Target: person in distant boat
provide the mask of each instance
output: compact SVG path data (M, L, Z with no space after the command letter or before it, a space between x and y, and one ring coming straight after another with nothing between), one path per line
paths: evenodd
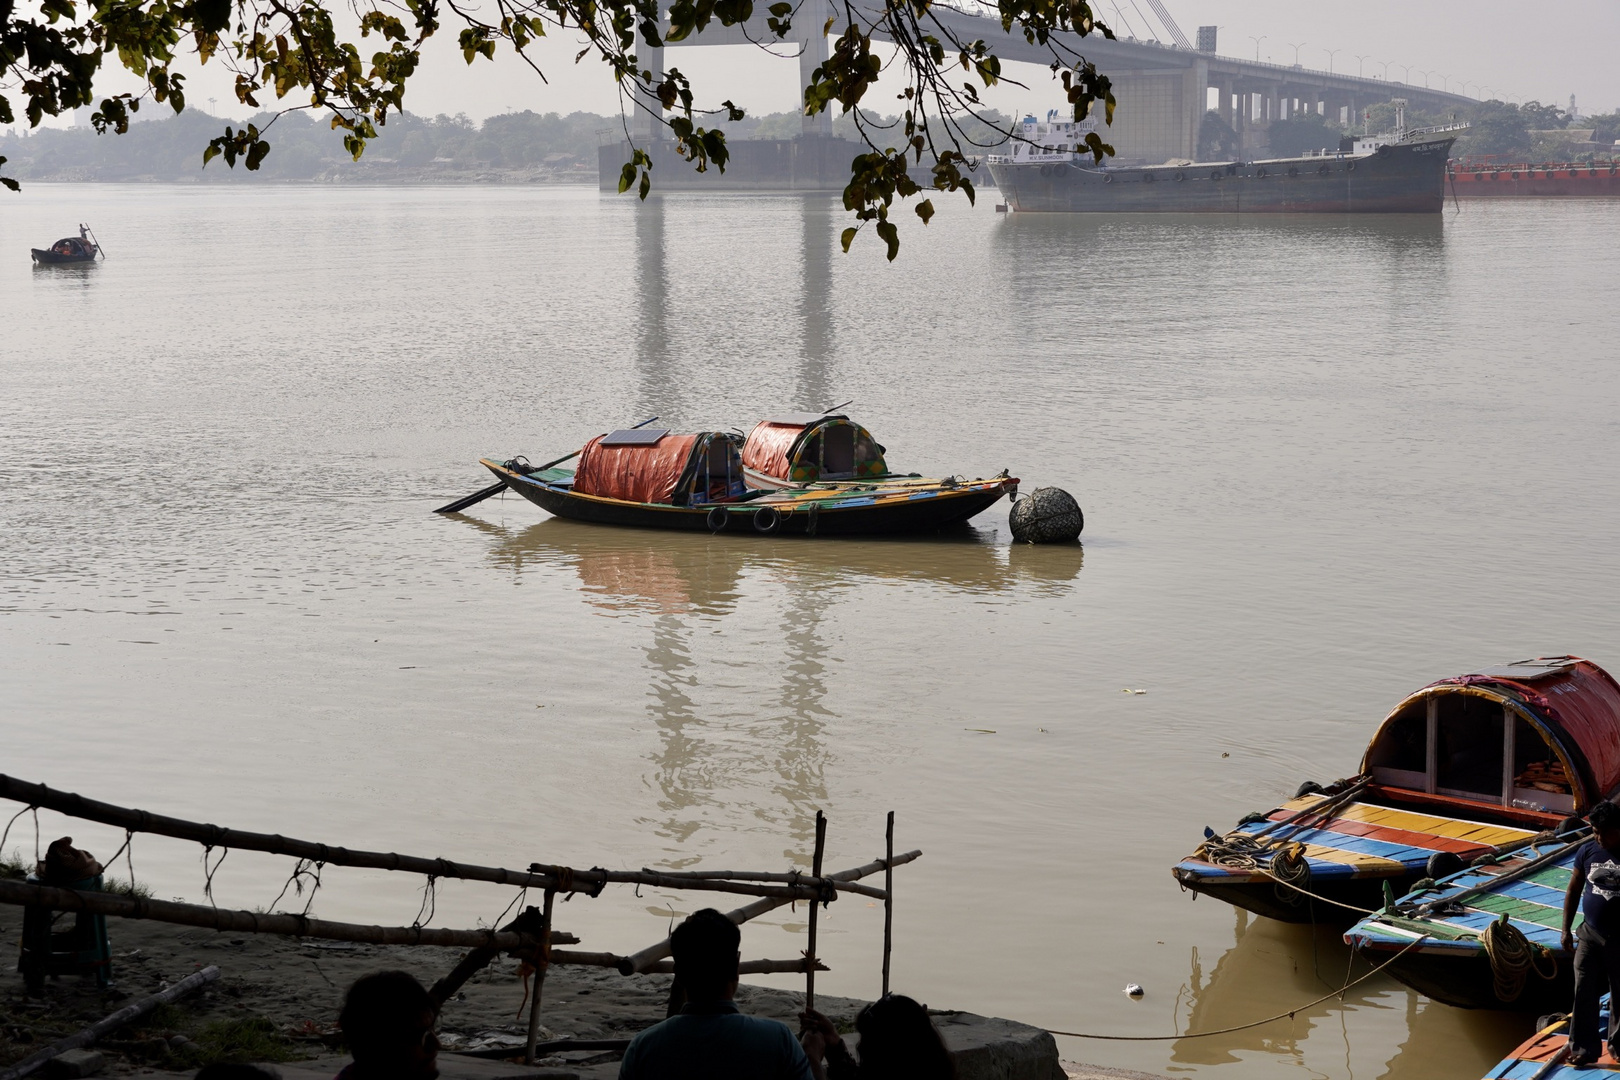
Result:
M908 996L889 994L863 1008L855 1020L859 1037L859 1059L848 1050L834 1024L824 1015L812 1009L800 1014L804 1025L803 1045L812 1062L826 1061L826 1080L891 1080L903 1077L909 1080L955 1080L954 1062L924 1006Z
M348 990L338 1022L354 1060L340 1072L335 1080L433 1080L440 1075L436 1062L439 1045L435 1030L438 1011L427 991L412 975L398 970L377 972L360 978Z
M669 938L678 983L687 999L680 1012L636 1035L624 1053L619 1074L620 1080L812 1080L814 1074L807 1056L788 1026L777 1021L743 1015L733 1001L738 985L740 930L715 908L696 911L675 929Z
M1563 947L1574 952L1575 993L1570 1022L1570 1065L1589 1065L1601 1057L1605 1041L1612 1056L1620 1058L1616 1044L1620 1031L1620 1010L1611 1010L1607 1033L1601 1036L1598 1027L1600 999L1605 991L1620 991L1620 806L1603 800L1587 815L1595 836L1578 850L1564 904L1562 938ZM1584 920L1572 935L1571 926L1578 905Z

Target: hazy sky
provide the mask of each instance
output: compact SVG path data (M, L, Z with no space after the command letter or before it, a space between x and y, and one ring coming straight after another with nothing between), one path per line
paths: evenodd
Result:
M1200 24L1218 25L1220 53L1254 57L1257 43L1261 59L1293 64L1297 42L1300 64L1327 69L1329 48L1339 50L1330 62L1335 70L1401 78L1411 64L1410 81L1422 84L1426 68L1435 87L1448 75L1455 91L1466 81L1470 97L1483 85L1507 100L1537 99L1566 106L1572 92L1584 112L1610 111L1620 106L1620 4L1613 0L1552 0L1534 7L1505 0L1370 0L1330 5L1289 0L1162 0L1189 38ZM588 57L577 66L572 61L579 47L573 36L548 40L536 52L550 85L505 54L496 62L463 63L451 28L435 43L406 95L407 109L423 115L466 113L474 119L509 110L613 112L618 108L613 84L602 64ZM768 113L797 107L797 63L745 46L674 49L669 54L711 104L729 96L751 112ZM1062 99L1044 68L1014 67L1032 89L993 96L990 102L1009 111L1057 107ZM229 91L230 82L216 63L192 76L191 102L224 115L246 116ZM1147 0L1104 0L1098 10L1123 37L1131 30L1144 37ZM879 111L895 111L892 91L868 100Z

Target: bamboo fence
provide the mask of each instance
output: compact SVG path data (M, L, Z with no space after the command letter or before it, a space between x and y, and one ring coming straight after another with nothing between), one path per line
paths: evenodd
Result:
M807 950L799 959L741 961L738 974L803 973L806 979L806 1007L814 1007L815 972L828 970L816 955L818 910L844 892L879 899L884 905L882 961L883 987L887 993L892 949L893 868L921 857L917 849L897 855L893 851L893 812L888 813L885 857L844 871L823 874L826 817L817 811L812 873L791 872L614 870L535 863L526 871L399 854L358 850L282 836L237 830L114 805L0 774L0 797L25 804L23 812L41 809L124 829L127 840L142 832L199 843L206 848L252 850L299 859L296 877L305 863L425 874L430 886L439 879L457 879L543 890L543 908L528 907L511 923L498 929L461 930L423 926L385 926L337 922L281 912L252 912L0 879L0 903L156 921L240 933L263 933L369 944L448 946L472 950L430 991L438 1002L445 1003L464 982L504 952L532 964L537 976L528 1021L526 1062L534 1062L545 973L551 964L613 968L625 975L673 972L669 938L629 955L557 949L580 939L552 927L556 893L598 896L608 884L634 884L677 890L747 895L757 899L726 914L738 926L797 900L810 902ZM859 883L880 870L885 875L883 888Z

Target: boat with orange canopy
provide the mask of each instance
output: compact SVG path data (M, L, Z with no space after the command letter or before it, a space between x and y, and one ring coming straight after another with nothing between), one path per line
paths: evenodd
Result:
M761 534L834 535L902 533L933 530L964 522L1017 489L1018 480L1005 474L980 480L868 477L857 483L762 487L750 485L741 436L717 431L678 434L662 428L617 430L591 439L581 451L577 469L531 468L523 458L480 461L507 487L556 516L597 523L639 527L719 531L746 530Z
M1172 869L1183 887L1283 921L1348 922L1385 906L1386 888L1399 897L1422 878L1440 879L1483 857L1496 858L1580 825L1574 818L1620 789L1620 686L1600 666L1576 657L1560 656L1520 661L1440 680L1408 696L1379 724L1355 776L1324 787L1306 782L1293 799L1249 816L1223 835L1206 828L1204 843Z

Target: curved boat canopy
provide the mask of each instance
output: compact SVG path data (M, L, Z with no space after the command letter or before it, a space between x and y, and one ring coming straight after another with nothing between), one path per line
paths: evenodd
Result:
M1595 663L1568 656L1525 660L1435 682L1404 699L1379 726L1362 761L1362 772L1383 786L1413 793L1547 812L1582 814L1620 787L1620 685Z
M736 437L722 432L673 434L664 429L615 431L590 440L582 450L572 486L575 493L632 502L673 505L731 500L745 494L744 473Z
M794 483L806 483L824 480L850 480L887 475L884 449L865 428L844 416L812 413L791 413L761 421L748 435L742 453L743 466L767 476Z

